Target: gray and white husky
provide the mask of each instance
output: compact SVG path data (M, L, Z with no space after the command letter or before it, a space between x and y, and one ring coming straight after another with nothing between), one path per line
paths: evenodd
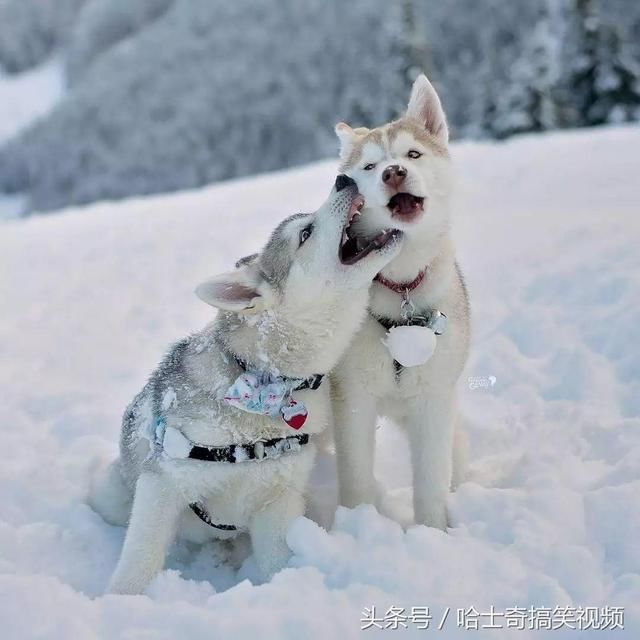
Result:
M194 539L227 538L244 529L249 532L257 566L265 580L285 565L290 554L284 537L291 520L304 513L304 494L316 451L312 438L330 423L331 409L328 382L322 383L322 376L332 369L366 316L370 280L400 249L402 232L383 230L346 263L341 257L346 238L345 229L363 203L353 180L340 175L328 199L316 213L292 215L277 227L261 253L239 261L236 270L204 282L195 291L203 301L222 310L209 326L174 345L124 414L119 459L112 463L90 497L90 504L110 522L120 523L128 517L127 497L134 497L123 549L108 589L114 593L140 593L163 566L168 546L177 533ZM281 415L253 413L227 403L230 387L248 374L258 386L254 400L272 402L279 389L287 388ZM298 419L304 413L306 420L289 420L292 406Z
M465 455L465 441L457 427L455 386L467 358L469 342L469 306L464 282L456 260L450 230L450 205L453 181L446 120L438 95L423 74L414 83L406 114L401 119L373 129L353 129L342 122L335 127L341 143L341 170L355 180L367 204L349 231L351 247L356 250L381 228L400 228L405 235L401 252L387 264L371 285L370 314L333 373L335 434L341 505L377 502L373 470L376 416L386 414L408 429L413 471L413 497L416 522L444 529L447 525L446 499L451 486L461 479ZM388 329L400 325L420 326L435 329L435 350L431 358L413 366L401 367L384 344ZM443 313L449 324L443 334Z

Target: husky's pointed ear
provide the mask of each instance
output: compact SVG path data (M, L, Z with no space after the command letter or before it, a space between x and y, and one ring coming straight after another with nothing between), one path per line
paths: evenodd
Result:
M236 312L252 312L261 310L264 306L264 300L257 288L261 280L255 270L249 265L244 265L234 271L218 275L200 284L195 290L196 295L207 304L224 310Z
M340 159L344 161L348 158L353 147L357 135L355 130L347 124L343 122L339 122L334 129L340 143Z
M259 253L254 253L243 257L238 260L235 264L235 268L240 268L246 265L252 264L260 255Z
M431 83L424 74L420 74L414 82L407 110L406 116L416 120L427 129L427 131L437 138L443 143L447 144L449 135L445 114L438 95Z

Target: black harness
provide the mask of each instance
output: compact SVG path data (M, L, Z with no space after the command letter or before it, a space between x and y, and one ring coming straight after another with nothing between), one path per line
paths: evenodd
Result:
M219 524L213 523L208 513L204 507L201 502L194 502L189 505L194 514L200 518L203 522L212 527L221 530L230 531L234 531L238 529L235 525L231 525Z
M276 449L281 453L289 451L297 444L304 445L309 442L309 433L259 441L251 444L246 444L208 447L201 445L194 445L186 458L202 461L236 463L251 460L261 460L269 457L269 449Z
M201 461L235 463L273 457L270 452L275 452L279 455L305 445L309 442L309 434L302 434L260 441L250 444L241 444L211 447L194 444L188 454L187 458ZM194 502L189 505L194 514L210 527L225 531L237 531L237 526L214 523L202 502ZM308 390L318 390L324 379L324 374L315 374L303 380L293 387L293 391ZM247 371L248 363L236 355L232 354L235 361L243 371ZM282 379L295 381L299 378L287 378Z
M190 459L212 462L218 462L235 463L253 460L261 460L269 457L269 449L277 450L279 454L288 452L297 445L302 446L309 442L309 434L302 434L279 438L275 438L246 445L233 445L213 447L194 445L187 456ZM213 522L203 504L199 502L194 502L189 505L194 514L208 525L217 529L228 531L238 530L235 525L218 524Z
M387 330L400 326L412 326L431 327L433 312L429 312L425 315L415 315L405 320L396 320L377 316L372 313L370 314ZM442 331L435 331L436 335L441 335Z

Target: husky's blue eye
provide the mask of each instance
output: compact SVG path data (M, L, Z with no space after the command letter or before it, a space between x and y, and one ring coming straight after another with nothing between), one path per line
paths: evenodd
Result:
M312 234L313 229L313 225L311 224L306 227L300 231L299 238L299 246L302 246L306 241Z
M374 169L376 166L376 164L374 163L368 163L362 168L366 171L369 171Z
M423 154L421 152L411 149L407 154L408 157L412 159L416 159L421 158Z

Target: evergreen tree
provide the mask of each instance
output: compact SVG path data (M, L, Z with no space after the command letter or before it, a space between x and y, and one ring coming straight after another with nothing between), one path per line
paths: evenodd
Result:
M65 61L70 90L53 111L0 147L0 190L26 193L33 207L43 210L102 199L188 188L227 178L280 168L336 155L334 124L339 120L370 127L398 116L404 110L411 82L419 71L425 71L439 90L454 137L504 137L517 133L640 119L640 2L636 0L446 0L233 0L0 0L0 71L19 73L56 54Z
M567 26L563 43L563 73L557 90L563 105L562 126L589 126L602 124L614 120L629 120L636 116L640 107L640 70L634 60L625 50L617 26L603 19L600 5L594 0L573 0L570 11L566 13Z
M594 77L596 100L587 113L588 123L597 124L607 122L622 122L637 119L640 115L640 65L636 63L622 42L619 29L615 24L602 24L598 45L598 64Z
M400 26L400 32L398 40L398 46L399 64L404 83L402 87L403 93L407 96L414 80L421 72L432 78L432 63L430 50L423 24L418 13L415 0L402 0L397 6L400 14L396 19Z
M490 131L498 138L503 138L517 133L541 131L556 128L559 116L554 86L556 80L555 59L555 48L556 40L549 10L545 11L541 16L520 55L511 68L507 86L497 99Z

